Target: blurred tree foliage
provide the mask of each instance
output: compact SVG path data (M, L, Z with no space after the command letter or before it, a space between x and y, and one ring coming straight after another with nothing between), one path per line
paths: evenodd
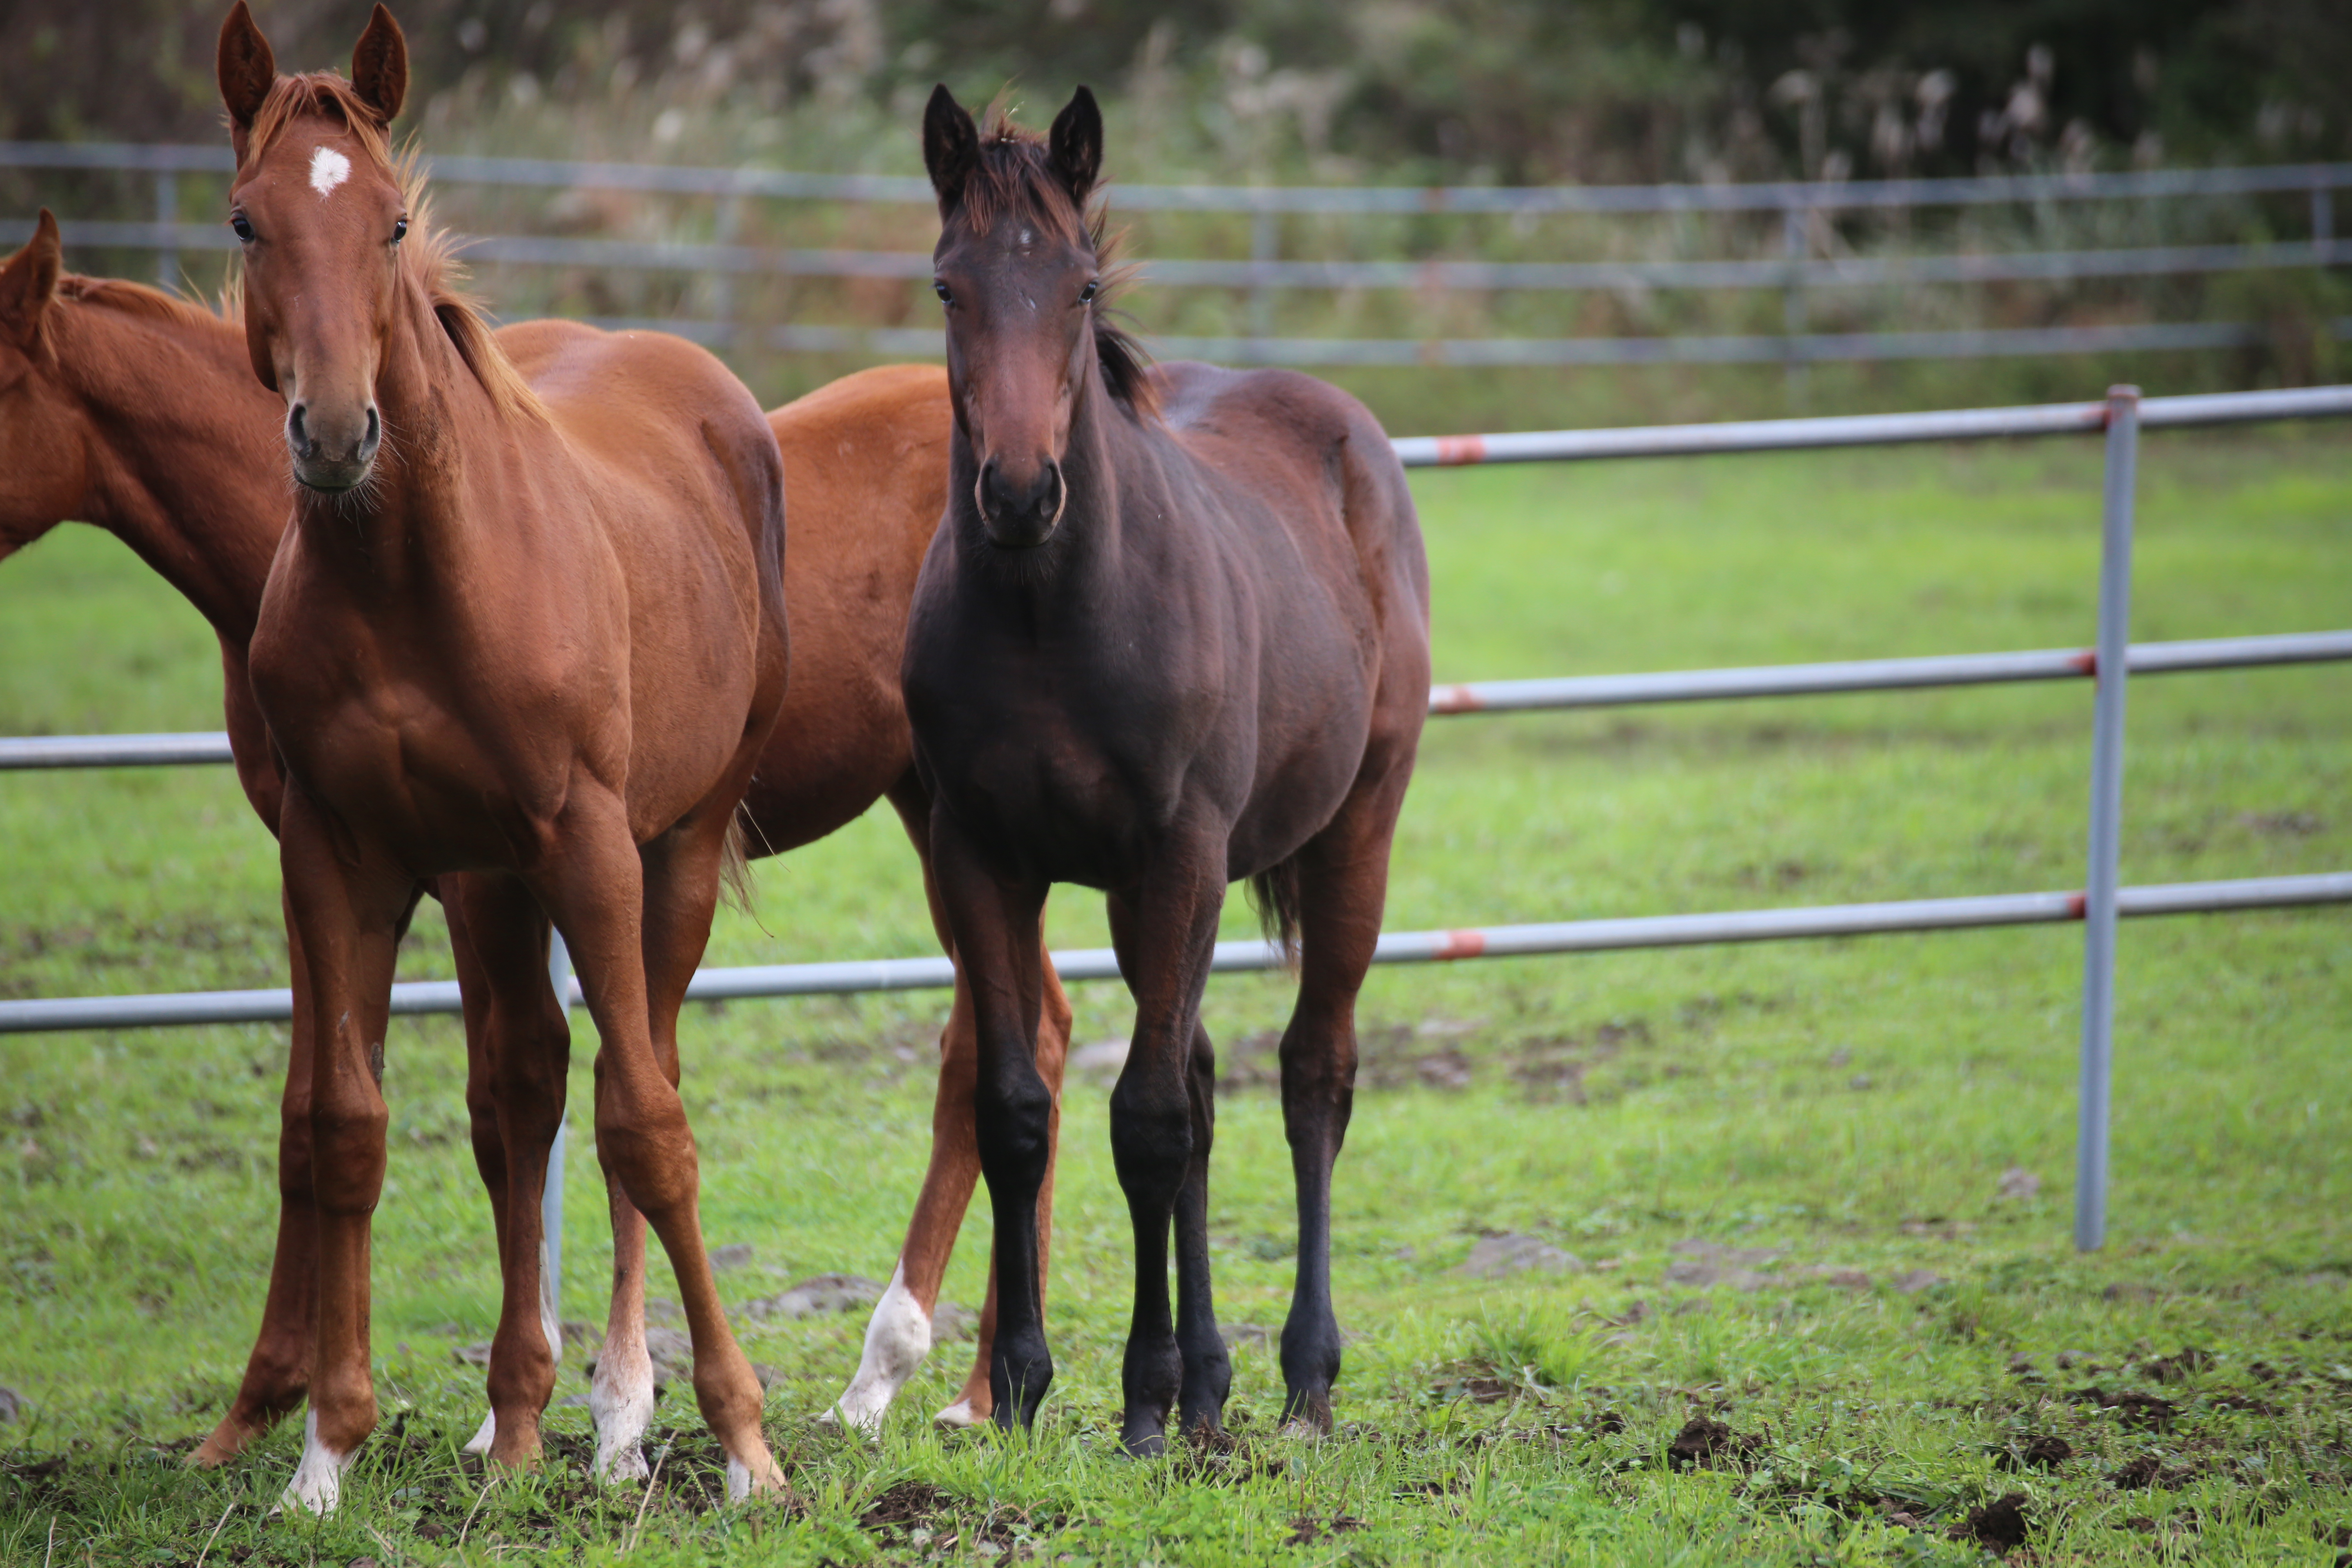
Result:
M809 99L893 102L940 77L980 98L1011 78L1051 95L1081 79L1192 115L1246 163L1515 182L1846 176L2352 156L2352 7L2340 0L1948 0L1935 5L1853 0L400 0L415 56L416 100L460 86L579 100L637 85L688 104L748 99L771 110ZM0 0L0 137L209 140L217 131L211 59L220 0ZM370 0L258 0L257 13L289 69L343 63ZM1220 134L1232 122L1261 128L1247 139Z

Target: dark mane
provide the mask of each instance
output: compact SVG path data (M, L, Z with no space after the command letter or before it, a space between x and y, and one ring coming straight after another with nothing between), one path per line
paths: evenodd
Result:
M1123 322L1126 314L1109 307L1132 281L1137 268L1117 258L1125 235L1108 227L1107 202L1097 197L1087 213L1080 213L1065 185L1049 168L1046 138L1016 125L1002 100L990 106L980 127L979 161L962 191L956 214L975 234L985 235L1000 218L1028 222L1093 251L1099 268L1100 289L1094 313L1095 347L1105 383L1113 398L1139 418L1158 414L1157 390L1150 378L1149 353Z

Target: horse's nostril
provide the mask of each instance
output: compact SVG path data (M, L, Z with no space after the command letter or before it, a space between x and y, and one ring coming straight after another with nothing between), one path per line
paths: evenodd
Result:
M362 443L364 449L372 451L377 445L380 439L380 416L377 409L372 405L367 411L365 431Z
M306 410L304 405L298 402L290 406L288 418L288 432L290 444L299 450L307 450L311 444L306 427Z

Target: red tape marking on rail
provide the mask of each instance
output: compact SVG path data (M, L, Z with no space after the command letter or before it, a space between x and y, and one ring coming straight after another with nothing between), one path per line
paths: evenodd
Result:
M1486 945L1486 934L1475 929L1444 931L1433 957L1437 962L1474 958L1483 955Z
M1438 437L1437 441L1437 461L1439 466L1459 466L1481 463L1486 459L1486 450L1483 436L1470 435L1452 437Z
M2070 665L2081 674L2095 679L2097 672L2097 654L2095 649L2085 649L2074 654L2069 660Z
M2085 893L2078 892L2068 894L2068 918L2074 920L2082 920L2086 919L2087 897Z
M1466 685L1456 685L1435 689L1433 692L1431 707L1433 712L1444 714L1473 712L1482 710L1486 705L1474 688Z

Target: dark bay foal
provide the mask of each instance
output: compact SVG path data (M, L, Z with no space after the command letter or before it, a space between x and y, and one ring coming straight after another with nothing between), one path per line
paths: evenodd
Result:
M982 130L942 87L928 107L923 142L944 226L935 256L955 417L947 510L918 582L903 673L919 771L935 801L930 829L937 886L977 1011L977 1142L994 1211L998 1315L990 1378L999 1423L1028 1425L1053 1375L1035 1287L1036 1208L1054 1100L1031 1051L1045 986L1034 935L1049 884L1068 880L1104 889L1121 971L1139 1008L1132 1050L1110 1100L1113 1152L1134 1226L1137 1294L1124 1367L1126 1447L1158 1452L1172 1407L1187 1431L1218 1426L1231 1375L1212 1304L1206 1235L1214 1058L1198 1016L1228 883L1252 879L1270 928L1297 948L1301 989L1279 1052L1299 1216L1298 1276L1281 1344L1288 1419L1327 1430L1341 1347L1329 1296L1329 1180L1351 1110L1354 1005L1381 924L1391 841L1415 755L1429 682L1427 569L1413 505L1388 438L1366 409L1339 390L1297 374L1146 365L1103 314L1103 230L1086 217L1101 163L1102 121L1082 88L1042 140L996 117ZM1172 1220L1180 1285L1171 1323L1166 1275Z

